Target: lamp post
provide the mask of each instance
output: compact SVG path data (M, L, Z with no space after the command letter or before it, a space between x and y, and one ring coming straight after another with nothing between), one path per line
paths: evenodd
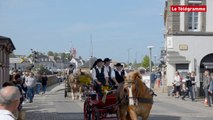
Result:
M156 61L157 57L155 54L154 58L155 62L154 65L156 68L157 64Z
M152 63L151 65L152 59L152 48L155 46L147 46L147 47L149 50L149 55L150 61L149 59L149 64L150 74L152 71Z
M151 77L152 67L152 48L155 46L147 46L147 47L149 50L149 59L150 57L149 62L149 69L150 83L150 88L154 87L152 85Z
M131 48L128 48L128 64L127 62L128 66L128 70L129 69L130 59L129 61L130 57L129 59L130 55L130 52Z

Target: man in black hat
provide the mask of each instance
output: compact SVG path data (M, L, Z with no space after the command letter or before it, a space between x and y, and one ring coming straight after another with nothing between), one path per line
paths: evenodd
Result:
M114 70L110 67L111 59L107 58L105 58L104 61L104 65L106 70L108 74L108 80L110 85L114 86L118 86L119 84L115 78L115 74Z
M116 68L115 73L115 77L118 83L122 83L123 82L125 77L127 74L125 70L123 69L123 65L120 63L116 63L118 64L114 65Z
M71 63L66 70L66 74L68 75L73 74L76 67L75 64Z
M102 59L97 59L93 68L92 69L92 76L95 87L96 92L100 94L98 95L102 95L101 90L101 86L104 85L109 85L108 80L108 76L107 72L104 68L104 65Z

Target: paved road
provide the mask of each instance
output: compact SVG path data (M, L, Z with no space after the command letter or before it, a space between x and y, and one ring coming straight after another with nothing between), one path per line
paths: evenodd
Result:
M64 86L63 84L52 87L46 95L36 95L34 101L34 103L27 103L23 106L26 111L26 120L82 120L83 118L83 102L75 101L73 101L69 98L64 98L63 95L63 91L55 92L58 90L63 88ZM213 107L206 107L201 103L203 102L199 100L196 102L192 102L188 99L185 101L167 96L167 94L159 93L158 92L158 96L154 98L155 100L152 111L151 112L150 120L212 120L213 118Z

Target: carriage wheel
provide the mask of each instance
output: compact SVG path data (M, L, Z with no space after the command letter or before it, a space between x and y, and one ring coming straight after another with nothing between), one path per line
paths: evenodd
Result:
M97 108L93 108L92 111L91 117L92 119L90 120L100 120L100 113L94 109L96 109Z
M101 113L97 112L95 114L95 120L100 120L100 114Z
M84 105L84 120L92 120L92 113L91 115L92 111L91 113L91 107L89 105L88 100L85 100Z

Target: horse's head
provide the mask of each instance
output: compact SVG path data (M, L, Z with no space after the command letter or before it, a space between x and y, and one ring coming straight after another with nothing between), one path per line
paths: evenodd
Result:
M129 73L128 74L125 78L124 87L124 92L129 93L130 87L131 89L131 90L134 94L137 90L135 89L138 89L138 83L141 79L141 76L139 72L135 71Z
M125 89L123 89L126 96L128 96L130 104L134 104L134 101L132 101L139 97L141 97L144 91L144 86L142 82L142 78L140 73L137 71L132 71L134 72L130 72L125 78L124 86L123 88Z

